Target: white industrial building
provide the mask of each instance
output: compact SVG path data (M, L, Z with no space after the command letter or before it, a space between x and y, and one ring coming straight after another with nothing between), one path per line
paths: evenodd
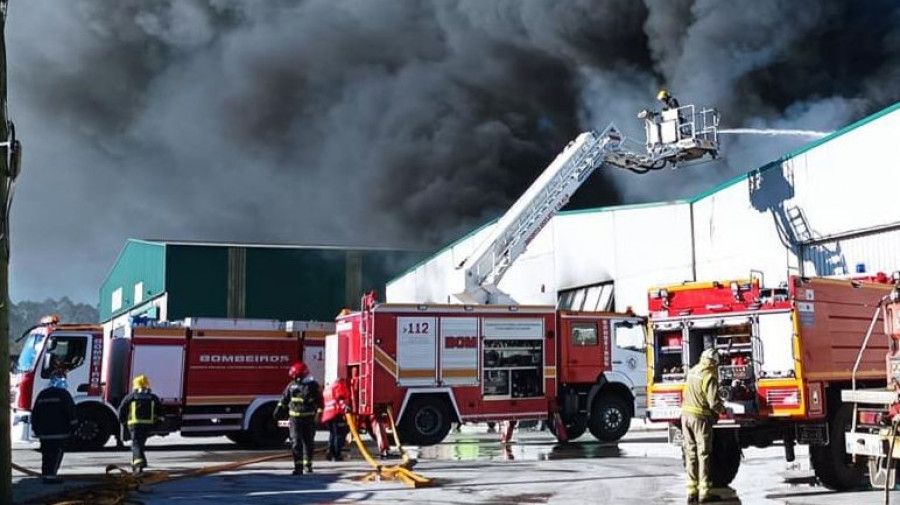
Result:
M498 285L521 304L559 304L561 308L589 310L624 310L629 306L639 313L646 313L647 291L652 286L690 281L719 280L762 276L766 285L775 287L793 273L807 276L852 274L862 269L869 273L900 270L900 176L900 102L715 189L687 200L645 205L611 207L559 213L546 225ZM462 271L456 268L489 233L492 222L453 243L387 284L387 302L455 303L453 294L464 291Z

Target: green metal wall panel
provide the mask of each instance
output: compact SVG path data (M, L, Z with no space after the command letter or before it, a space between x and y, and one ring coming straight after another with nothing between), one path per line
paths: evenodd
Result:
M175 245L168 245L166 277L166 287L169 294L167 319L174 320L186 317L227 317L228 265L228 248L215 246Z
M106 321L117 315L127 311L135 306L161 294L165 291L166 249L165 244L129 239L100 288L100 321ZM119 298L122 305L114 309L112 304L114 292L121 289ZM135 302L135 286L139 283L143 283L140 302Z
M246 318L269 318L285 320L307 319L328 321L332 320L343 305L345 294L345 274L346 252L341 250L291 249L265 249L253 248L246 251Z

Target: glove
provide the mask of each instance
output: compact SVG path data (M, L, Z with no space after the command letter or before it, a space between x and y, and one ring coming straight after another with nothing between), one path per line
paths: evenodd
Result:
M344 413L346 413L348 414L352 412L352 410L350 406L348 405L346 406L344 406Z

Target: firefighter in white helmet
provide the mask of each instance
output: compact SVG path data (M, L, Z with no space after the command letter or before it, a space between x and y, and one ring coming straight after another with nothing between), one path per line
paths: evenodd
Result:
M713 427L720 413L724 412L724 407L718 392L718 367L719 357L714 348L703 350L698 364L689 370L683 396L681 425L682 423L683 441L687 478L688 503L704 503L716 501L720 498L710 493L712 484L710 469L710 462L712 447Z

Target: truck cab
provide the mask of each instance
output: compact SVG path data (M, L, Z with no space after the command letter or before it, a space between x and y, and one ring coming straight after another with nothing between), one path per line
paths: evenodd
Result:
M71 393L76 403L79 421L74 432L73 445L77 447L87 444L105 443L117 426L114 408L102 399L101 367L103 348L103 334L100 325L60 324L58 317L52 316L42 319L41 324L34 326L23 335L24 345L16 363L10 374L12 421L15 437L21 440L31 440L31 410L38 393L49 385L51 371L60 368L66 370Z

